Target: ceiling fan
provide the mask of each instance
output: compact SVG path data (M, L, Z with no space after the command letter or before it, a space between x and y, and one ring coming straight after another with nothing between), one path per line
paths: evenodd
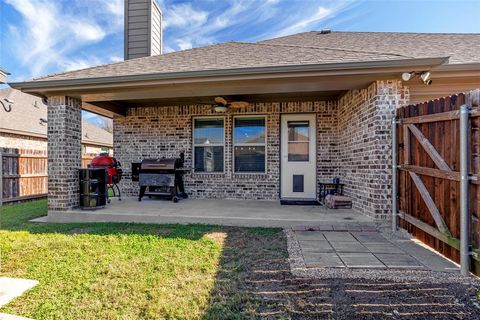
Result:
M248 102L242 101L232 101L228 102L225 98L219 96L214 98L214 103L209 103L206 105L210 105L215 112L223 113L229 110L239 109L247 107L250 105Z

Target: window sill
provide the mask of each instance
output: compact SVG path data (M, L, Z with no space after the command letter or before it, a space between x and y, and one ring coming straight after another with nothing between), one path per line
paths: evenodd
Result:
M248 177L248 178L257 176L260 177L266 177L267 175L267 173L265 172L261 173L253 172L245 172L243 173L233 173L233 177L239 178L240 177Z

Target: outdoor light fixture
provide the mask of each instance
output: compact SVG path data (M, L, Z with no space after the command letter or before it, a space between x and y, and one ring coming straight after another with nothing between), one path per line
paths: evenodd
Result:
M431 74L427 71L419 72L411 71L413 72L408 72L402 73L402 80L406 82L417 76L418 76L425 85L430 85L432 84L432 80L430 78Z
M404 81L408 81L413 77L415 76L415 72L404 72L406 73L402 73L402 80Z
M420 76L421 79L425 85L430 85L432 84L432 80L430 78L430 72L423 72Z

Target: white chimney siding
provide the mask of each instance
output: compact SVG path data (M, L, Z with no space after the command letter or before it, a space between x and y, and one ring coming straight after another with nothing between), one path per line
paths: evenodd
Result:
M162 13L155 0L125 0L125 22L124 33L125 37L124 44L124 56L125 60L162 54Z

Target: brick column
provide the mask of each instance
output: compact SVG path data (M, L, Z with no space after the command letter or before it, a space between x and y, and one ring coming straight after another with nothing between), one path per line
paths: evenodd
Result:
M373 128L376 139L372 150L375 156L372 175L373 183L369 183L369 187L371 191L370 202L371 210L377 219L387 220L391 220L391 205L392 201L391 196L392 177L391 172L391 154L392 140L391 121L395 113L397 108L408 104L409 100L409 91L408 87L404 87L400 81L395 80L389 81L376 81L376 94L374 102L375 108L375 115L373 119Z
M391 196L391 120L397 108L408 103L409 97L409 91L407 87L402 86L401 81L391 80L389 81L377 81L364 89L350 91L339 99L338 104L338 165L339 174L346 185L345 190L346 194L352 197L354 208L378 220L390 220Z
M81 166L81 101L74 98L63 96L54 96L48 98L48 211L64 211L75 207L79 205L79 185L78 170Z

